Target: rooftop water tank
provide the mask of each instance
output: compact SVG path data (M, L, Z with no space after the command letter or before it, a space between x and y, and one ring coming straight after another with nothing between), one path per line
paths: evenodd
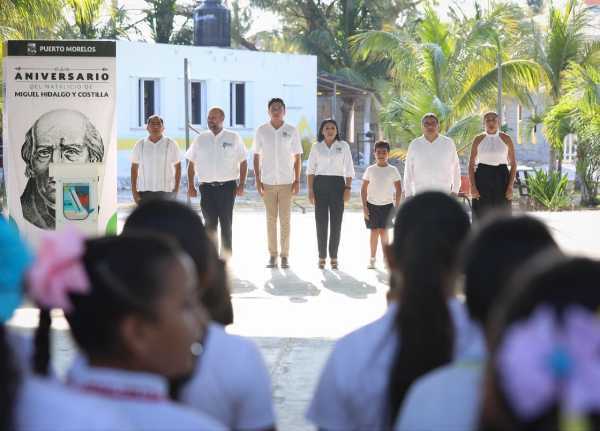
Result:
M194 11L193 17L194 23L194 45L202 46L230 47L230 29L231 15L229 9L222 5L220 0L203 0Z

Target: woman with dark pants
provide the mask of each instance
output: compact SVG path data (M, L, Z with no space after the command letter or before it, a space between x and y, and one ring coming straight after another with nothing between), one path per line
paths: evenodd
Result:
M313 145L308 160L308 190L310 202L314 204L319 256L319 268L324 269L328 250L332 270L338 269L338 263L337 258L344 207L344 203L350 199L351 185L355 172L349 145L340 139L337 124L333 119L326 119L320 125L318 137L318 142ZM329 231L329 248L328 245L328 229Z
M479 219L491 210L510 211L513 189L517 166L515 156L514 145L509 135L499 131L498 115L494 112L487 112L483 117L485 132L475 137L472 146L469 165L469 176L471 187L471 195L473 202L473 216ZM510 171L506 165L510 163Z

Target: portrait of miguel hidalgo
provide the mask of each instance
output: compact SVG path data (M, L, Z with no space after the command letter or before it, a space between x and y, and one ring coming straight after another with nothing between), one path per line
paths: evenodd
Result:
M20 198L23 217L32 224L43 229L55 229L55 220L56 184L53 178L49 176L49 169L50 163L83 163L102 162L104 155L104 147L100 133L87 117L79 111L64 109L47 112L39 117L26 134L24 143L21 149L21 155L26 164L25 174L28 179L26 186Z

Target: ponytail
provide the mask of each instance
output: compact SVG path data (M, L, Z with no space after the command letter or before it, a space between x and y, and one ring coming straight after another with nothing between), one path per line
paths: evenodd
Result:
M0 321L0 431L11 431L15 429L15 409L18 390L21 381L21 377L18 369L15 363L14 359L7 337L6 327Z
M460 247L468 233L470 225L468 216L457 201L440 192L426 192L409 199L401 208L396 218L391 252L402 281L398 311L393 322L398 341L388 379L388 400L386 412L387 424L392 428L408 389L416 379L428 372L451 361L455 337L453 321L448 306L448 299L452 293Z
M50 342L51 320L50 310L40 307L38 327L35 332L34 341L35 350L34 350L32 367L35 374L42 376L48 376L49 372L50 354Z

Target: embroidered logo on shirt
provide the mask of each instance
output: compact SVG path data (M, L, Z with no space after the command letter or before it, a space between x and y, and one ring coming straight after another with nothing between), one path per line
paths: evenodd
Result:
M222 146L224 149L228 147L233 147L233 143L228 142L224 142L223 141Z
M290 135L287 131L283 131L282 134L283 137L286 138L290 136Z
M342 151L342 148L340 147L336 147L336 151L339 153L343 152Z

